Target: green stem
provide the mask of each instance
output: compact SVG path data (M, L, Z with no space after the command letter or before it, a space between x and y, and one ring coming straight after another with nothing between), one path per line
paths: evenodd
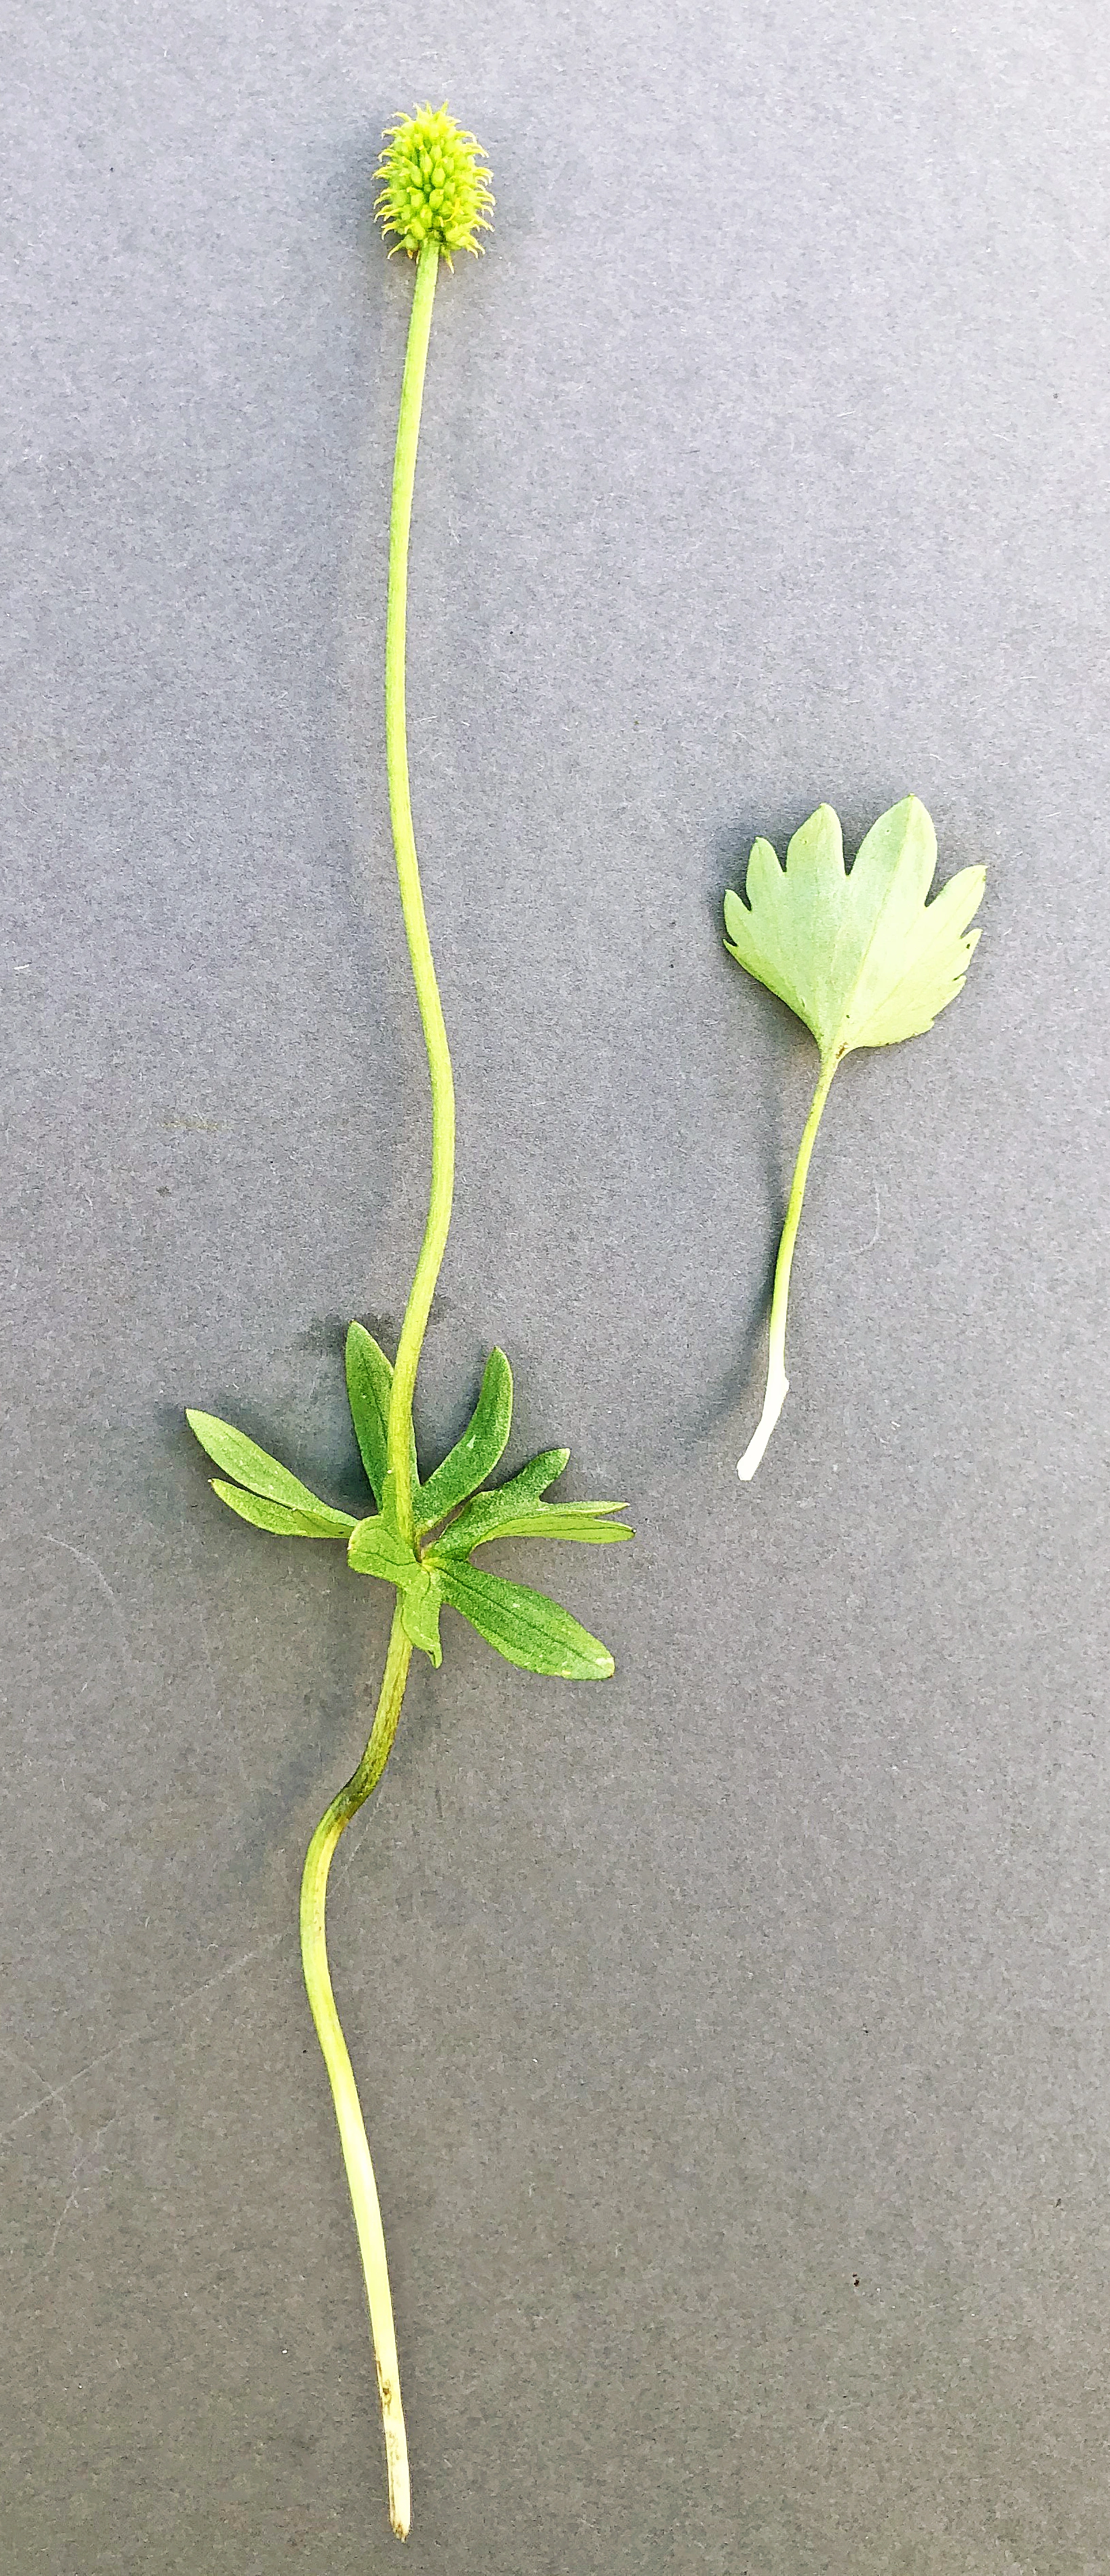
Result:
M786 1325L791 1269L811 1155L820 1121L840 1056L824 1059L796 1159L786 1216L777 1257L770 1318L768 1372L764 1405L760 1423L737 1468L742 1482L753 1478L783 1406L788 1389L785 1362Z
M449 1231L454 1181L455 1109L451 1061L424 909L410 802L405 709L405 658L408 555L413 491L426 360L439 257L438 243L429 239L420 249L406 354L396 442L390 532L385 669L386 750L391 816L400 894L429 1067L432 1102L431 1174L428 1216L400 1336L392 1384L387 1445L397 1523L402 1536L411 1541L414 1529L410 1444L413 1398L418 1361Z
M397 2537L405 2538L410 2522L410 2479L392 2305L379 2200L355 2081L333 1994L327 1956L325 1915L327 1883L332 1858L343 1830L381 1778L396 1730L413 1649L402 1628L399 1605L394 1614L381 1692L369 1742L355 1773L333 1800L312 1837L304 1865L300 1910L301 1951L306 1988L332 2091L362 2258L385 2437L390 2520Z
M432 1140L429 1209L394 1366L387 1436L387 1457L399 1530L412 1543L415 1528L410 1443L416 1370L450 1224L454 1173L455 1112L452 1070L424 908L411 811L406 734L405 671L408 552L422 397L439 255L437 244L426 241L419 254L400 402L391 509L385 669L386 746L391 818L403 914L427 1053L432 1094ZM410 2480L393 2316L380 2207L357 2089L331 1986L326 1947L326 1891L331 1860L342 1832L382 1776L397 1727L412 1653L397 1601L377 1711L363 1759L320 1821L307 1852L301 1890L301 1947L306 1987L332 2090L363 2264L384 2428L392 2528L404 2539L410 2523Z

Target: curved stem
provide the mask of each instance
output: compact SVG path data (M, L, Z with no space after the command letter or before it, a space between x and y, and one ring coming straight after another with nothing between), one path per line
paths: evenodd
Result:
M301 1952L306 1988L332 2091L362 2258L385 2437L390 2520L397 2537L405 2538L410 2522L410 2479L392 2305L379 2200L355 2081L333 1994L327 1956L325 1915L327 1884L332 1857L343 1830L380 1780L396 1731L413 1647L402 1629L399 1606L394 1613L381 1692L368 1744L355 1773L333 1800L312 1837L304 1865L300 1909Z
M401 900L428 1061L432 1100L431 1176L428 1216L397 1350L390 1404L387 1449L397 1523L402 1535L411 1541L414 1529L410 1451L413 1392L420 1352L449 1229L454 1181L455 1109L451 1062L423 904L410 801L405 712L406 611L409 535L424 378L439 251L435 241L426 241L419 252L399 414L391 510L385 670L386 747L391 817Z
M785 1401L789 1383L785 1372L785 1344L790 1275L812 1149L839 1058L835 1055L823 1063L796 1159L786 1216L777 1256L770 1319L768 1372L764 1405L760 1423L737 1468L742 1482L753 1478Z

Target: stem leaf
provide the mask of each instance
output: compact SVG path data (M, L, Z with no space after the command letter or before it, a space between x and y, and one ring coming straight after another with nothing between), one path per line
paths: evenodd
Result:
M615 1667L609 1651L563 1608L543 1594L475 1568L452 1563L438 1569L443 1595L509 1663L534 1673L576 1679L607 1678Z
M630 1539L634 1533L628 1525L598 1518L598 1514L605 1511L623 1509L622 1505L597 1504L548 1506L540 1503L533 1512L512 1516L487 1532L484 1539L471 1539L470 1547L496 1539L524 1537L547 1538L601 1544Z
M509 1359L496 1347L487 1358L477 1405L462 1436L414 1498L417 1533L430 1527L474 1492L492 1472L503 1454L511 1428L513 1385Z
M571 1455L567 1449L554 1449L540 1453L500 1488L474 1496L459 1515L434 1541L431 1553L437 1558L469 1555L470 1550L487 1537L499 1532L505 1522L523 1513L534 1515L544 1491L563 1472Z
M413 1645L428 1654L434 1667L438 1668L442 1660L442 1650L439 1635L439 1615L443 1599L442 1585L436 1574L422 1567L410 1582L398 1593L403 1629Z
M333 1534L353 1525L348 1516L335 1513L276 1460L236 1428L204 1412L187 1407L186 1418L199 1443L213 1461L253 1494L287 1506L291 1510L328 1518L334 1525Z
M403 1589L412 1583L421 1571L415 1551L398 1530L394 1506L392 1478L386 1476L381 1513L360 1521L352 1530L348 1546L348 1563L354 1571L374 1575Z
M294 1509L216 1478L212 1480L213 1489L222 1500L245 1521L261 1529L284 1536L331 1539L346 1538L356 1525L352 1517L321 1505L312 1511Z
M390 1396L394 1368L377 1342L361 1324L354 1320L349 1327L345 1349L346 1383L351 1414L365 1471L377 1504L381 1508L387 1465L387 1439ZM418 1488L415 1440L411 1444L411 1471L414 1496Z

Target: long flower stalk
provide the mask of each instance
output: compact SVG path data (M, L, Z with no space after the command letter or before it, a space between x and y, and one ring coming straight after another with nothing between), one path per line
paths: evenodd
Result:
M300 1922L305 1985L331 2086L362 2260L383 2420L391 2527L403 2539L410 2525L410 2481L394 2319L379 2199L355 2079L332 1989L326 1945L326 1900L330 1866L344 1829L379 1783L395 1737L414 1648L441 1665L440 1612L448 1604L515 1669L577 1680L606 1679L615 1669L611 1651L548 1594L485 1570L474 1555L495 1539L559 1539L600 1546L630 1538L620 1503L549 1503L544 1497L568 1464L567 1448L544 1449L498 1488L488 1484L510 1438L513 1376L505 1351L490 1350L470 1422L432 1471L418 1477L413 1431L413 1397L420 1354L449 1230L453 1194L455 1126L452 1068L425 916L409 795L405 694L406 613L410 524L429 333L440 259L476 244L490 198L477 144L442 111L427 108L389 131L378 211L417 266L395 449L386 629L385 716L390 808L401 901L429 1068L432 1115L428 1213L394 1362L357 1319L346 1334L345 1368L352 1420L375 1510L358 1519L327 1502L234 1425L190 1407L186 1419L221 1474L211 1481L220 1500L246 1523L287 1540L341 1543L352 1573L390 1584L396 1602L377 1712L363 1758L322 1818L308 1848L302 1880Z
M396 863L410 959L421 1016L431 1087L432 1117L431 1171L428 1216L400 1335L390 1399L387 1456L394 1479L394 1508L399 1529L408 1542L414 1535L411 1477L412 1406L418 1362L449 1230L454 1185L455 1105L452 1066L425 914L411 811L407 746L405 674L409 537L425 369L440 252L438 240L431 236L420 248L403 378L395 457L391 514L385 660L385 719L388 784Z
M454 1181L455 1107L451 1061L423 902L409 791L405 678L409 537L426 361L440 254L477 246L472 236L488 198L474 143L445 117L426 114L396 127L381 171L386 222L417 261L398 420L391 509L385 657L385 733L391 820L402 907L428 1062L433 1112L428 1216L402 1325L390 1393L386 1449L395 1524L400 1541L411 1548L415 1533L412 1479L412 1407L418 1363L450 1225ZM300 1925L305 1985L332 2089L363 2265L385 2440L390 2520L397 2537L407 2536L411 2518L410 2479L393 2312L379 2200L356 2084L331 1985L326 1942L326 1892L330 1864L341 1834L380 1780L396 1732L412 1653L397 1600L375 1721L361 1763L324 1815L309 1845L302 1879Z

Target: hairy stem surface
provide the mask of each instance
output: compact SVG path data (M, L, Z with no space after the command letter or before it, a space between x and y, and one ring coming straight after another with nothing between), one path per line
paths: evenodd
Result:
M395 456L390 532L385 671L386 745L391 818L402 906L429 1067L432 1104L431 1174L428 1216L403 1323L394 1370L388 1429L388 1463L394 1478L394 1505L401 1534L412 1540L413 1508L409 1439L417 1366L450 1225L454 1178L455 1108L451 1062L425 915L410 804L405 702L405 665L408 558L413 491L427 351L439 256L438 244L426 240L419 254L402 389Z
M379 2199L355 2081L333 1994L326 1947L326 1892L331 1861L343 1830L380 1780L396 1731L413 1648L402 1629L399 1607L394 1614L379 1701L367 1747L354 1774L333 1800L310 1841L302 1878L300 1913L301 1947L305 1984L332 2091L363 2264L385 2439L390 2520L397 2537L406 2537L410 2520L410 2478L392 2305Z
M767 1386L762 1415L757 1429L737 1467L741 1481L749 1481L755 1474L783 1406L789 1385L785 1369L785 1347L790 1275L813 1145L839 1058L832 1055L822 1066L796 1160L786 1216L777 1257L770 1320Z

